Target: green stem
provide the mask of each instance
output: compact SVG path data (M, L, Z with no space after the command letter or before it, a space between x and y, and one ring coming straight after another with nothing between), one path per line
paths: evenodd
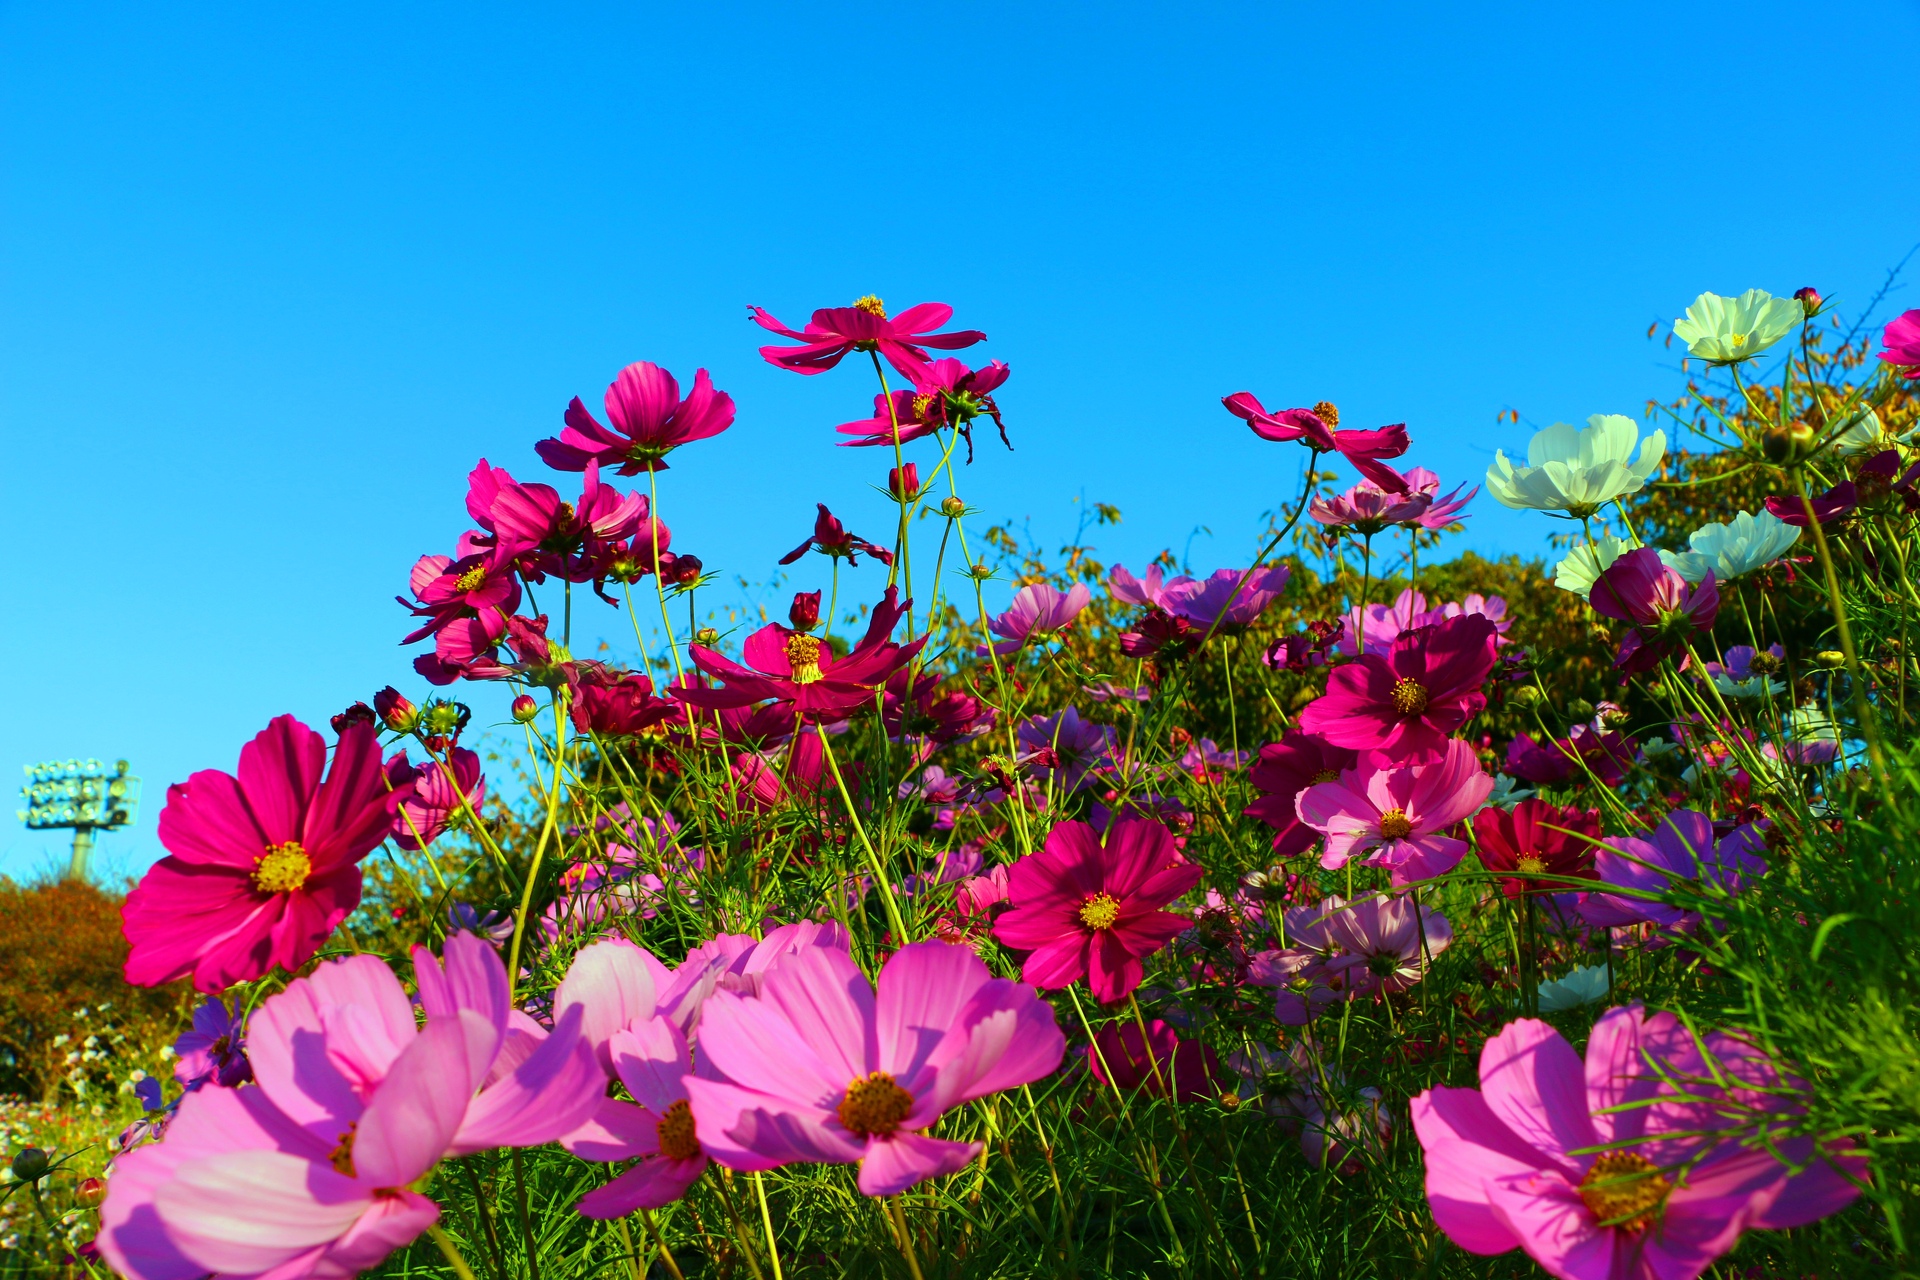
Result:
M897 946L904 946L909 940L905 925L894 897L893 886L861 822L830 744L829 735L823 730L818 735L825 759L832 773L850 821L866 855L884 904Z
M428 1228L428 1235L438 1247L460 1280L475 1280L474 1276L451 1237L436 1223Z
M554 758L545 819L524 884L509 952L508 973L510 1005L518 981L520 956L530 914L533 894L549 841L556 832L560 793L565 771L564 753L567 721L560 688L552 691L556 730ZM516 1152L514 1158L517 1170L520 1158Z

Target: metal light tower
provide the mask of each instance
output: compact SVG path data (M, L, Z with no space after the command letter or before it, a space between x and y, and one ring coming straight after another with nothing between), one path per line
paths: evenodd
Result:
M130 775L128 761L118 760L111 771L98 759L68 759L23 767L29 780L20 793L29 806L17 813L30 830L69 828L73 830L72 854L67 879L84 880L96 830L122 828L133 821L140 795L140 780Z

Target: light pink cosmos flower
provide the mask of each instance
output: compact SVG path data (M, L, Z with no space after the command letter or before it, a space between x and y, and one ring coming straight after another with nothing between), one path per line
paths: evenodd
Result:
M1276 600L1286 587L1290 574L1288 566L1280 565L1245 572L1231 569L1218 570L1204 580L1177 579L1163 587L1158 604L1168 613L1203 628L1249 626Z
M735 1170L767 1170L798 1161L860 1164L858 1188L869 1196L894 1195L926 1179L956 1172L980 1153L980 1144L937 1139L924 1133L944 1112L973 1100L1043 1078L1059 1068L1066 1046L1052 1011L1029 986L995 977L969 948L934 940L908 944L885 961L875 990L847 954L820 947L802 948L766 970L757 999L717 991L705 1003L699 1051L719 1079L690 1076L685 1080L700 1144L713 1159Z
M1770 1113L1785 1118L1795 1107L1788 1091L1795 1087L1753 1046L1720 1032L1704 1037L1721 1077L1715 1080L1693 1034L1668 1012L1649 1016L1638 1004L1609 1011L1593 1026L1583 1064L1557 1031L1537 1019L1515 1021L1487 1043L1480 1058L1480 1090L1435 1087L1412 1099L1412 1121L1426 1154L1426 1189L1435 1221L1463 1250L1487 1256L1519 1248L1561 1280L1695 1280L1748 1229L1787 1229L1829 1216L1855 1199L1859 1190L1822 1158L1811 1138L1779 1138L1767 1143L1805 1170L1795 1175L1762 1145L1742 1145L1733 1133ZM1857 1179L1866 1176L1866 1161L1831 1150L1827 1154ZM1688 1090L1682 1096L1662 1072Z
M682 400L677 381L664 369L647 361L627 365L605 391L604 404L612 429L598 422L578 397L572 399L564 415L565 428L559 437L536 442L535 450L554 470L581 472L591 464L618 465L618 474L629 475L666 469L665 455L680 445L719 434L732 426L736 411L730 394L714 391L707 369L698 369L691 392Z
M265 1001L250 1019L248 1049L258 1086L230 1089L210 1084L185 1097L164 1138L118 1158L101 1214L100 1249L117 1271L135 1280L184 1280L211 1272L226 1276L349 1276L364 1271L435 1223L439 1207L411 1187L443 1158L499 1147L539 1146L576 1127L593 1113L605 1086L575 1014L562 1018L551 1035L523 1015L509 1013L505 970L492 946L470 934L448 938L445 969L424 949L415 948L415 975L428 1024L418 1028L407 992L382 961L366 954L327 964Z
M1439 834L1472 814L1492 791L1493 779L1485 773L1474 750L1462 740L1450 739L1437 762L1396 767L1383 764L1378 756L1363 756L1357 766L1342 773L1339 781L1314 785L1301 792L1296 803L1301 822L1326 836L1320 865L1331 870L1364 853L1367 864L1390 867L1395 886L1443 875L1459 863L1468 848L1465 842Z
M1091 602L1091 590L1082 582L1063 593L1049 583L1023 585L1005 612L989 619L989 630L1005 639L993 646L994 652L1004 655L1016 652L1029 643L1044 643L1068 627Z
M1136 578L1122 566L1115 565L1109 573L1109 593L1115 600L1144 607L1159 606L1165 586L1192 581L1189 577L1179 576L1163 582L1163 571L1158 563L1148 565L1142 577Z
M1465 486L1458 486L1443 499L1438 496L1440 481L1438 475L1424 467L1413 467L1404 474L1413 495L1428 497L1429 507L1410 522L1428 530L1444 529L1448 525L1463 518L1461 513L1479 491L1478 485L1461 497L1461 491Z
M1414 493L1399 495L1389 493L1369 481L1362 481L1333 498L1316 497L1308 505L1308 515L1330 529L1350 529L1368 538L1391 525L1419 521L1432 503L1429 495Z

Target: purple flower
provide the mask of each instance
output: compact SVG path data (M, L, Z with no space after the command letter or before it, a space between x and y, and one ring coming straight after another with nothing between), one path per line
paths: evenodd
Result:
M1148 565L1142 578L1136 578L1122 566L1115 565L1109 575L1109 593L1116 601L1147 607L1158 605L1166 585L1192 580L1184 577L1176 577L1169 583L1163 583L1162 568L1156 563Z
M1067 792L1077 789L1089 773L1109 763L1116 735L1113 727L1084 720L1076 709L1070 706L1056 715L1048 718L1032 717L1018 727L1017 737L1024 753L1037 758L1032 761L1043 777L1058 780Z
M1290 575L1290 569L1283 565L1243 572L1222 568L1203 580L1177 580L1163 588L1159 603L1167 612L1196 626L1212 629L1222 626L1246 626L1256 620L1282 593Z
M231 1013L220 998L212 997L203 1001L194 1011L192 1029L176 1039L173 1049L178 1058L174 1071L175 1079L190 1092L211 1081L229 1089L252 1079L252 1068L245 1052L244 1031L237 1007Z
M1648 837L1609 836L1596 854L1594 866L1601 883L1650 895L1665 893L1678 881L1703 881L1735 893L1768 869L1762 857L1765 841L1754 825L1741 826L1716 843L1711 820L1702 813L1686 809L1672 811ZM1580 915L1594 926L1608 927L1646 922L1670 928L1683 928L1698 920L1694 913L1642 896L1627 896L1599 890L1581 895Z

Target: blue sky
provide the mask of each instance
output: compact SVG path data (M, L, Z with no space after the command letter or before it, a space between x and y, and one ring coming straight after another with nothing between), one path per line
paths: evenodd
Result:
M1888 148L1912 105L1885 53L1920 38L1920 5L1910 1L1821 6L1523 5L385 5L7 5L0 15L0 525L15 564L0 647L12 677L0 767L71 755L129 756L148 788L140 830L103 841L110 862L135 869L159 854L151 831L167 782L233 762L242 741L283 710L314 722L391 680L417 695L394 596L419 553L449 549L462 524L463 476L478 456L536 477L532 448L576 393L593 404L621 364L650 358L685 378L703 366L740 404L734 431L676 455L661 496L677 544L726 574L764 583L823 500L875 535L886 530L882 456L833 448L832 424L864 414L874 388L857 366L805 380L761 363L748 302L791 320L872 291L893 306L947 300L1014 371L1001 399L1018 453L984 441L964 493L993 519L1025 520L1051 546L1074 530L1077 496L1122 508L1100 551L1133 564L1190 540L1196 568L1244 563L1261 518L1293 485L1300 454L1253 438L1217 401L1243 387L1278 405L1332 398L1353 425L1408 422L1419 461L1453 484L1549 421L1639 409L1677 386L1673 355L1644 335L1704 290L1819 288L1858 303L1920 238L1920 175ZM1547 523L1481 502L1462 545L1536 553ZM0 872L37 871L60 845L6 824ZM618 641L625 623L608 609L577 624Z

